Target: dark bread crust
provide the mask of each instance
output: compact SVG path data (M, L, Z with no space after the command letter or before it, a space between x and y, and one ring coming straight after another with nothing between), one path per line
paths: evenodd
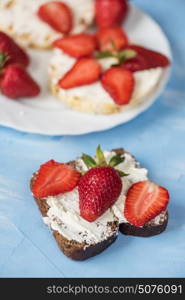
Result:
M168 212L166 212L164 219L158 224L157 225L153 222L151 221L146 224L142 227L137 227L128 223L124 223L120 224L119 228L120 232L126 235L129 235L141 237L149 237L157 235L161 233L166 229L168 222Z
M56 231L55 230L53 234L56 240L59 247L66 256L74 260L81 261L85 260L98 254L102 252L107 248L113 243L114 243L117 238L117 234L114 233L114 234L107 239L100 242L96 244L92 245L86 247L85 243L81 244L74 241L70 241L63 236L58 232Z

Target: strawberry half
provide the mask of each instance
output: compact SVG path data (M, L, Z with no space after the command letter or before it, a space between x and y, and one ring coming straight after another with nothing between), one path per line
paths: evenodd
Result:
M128 191L125 204L124 214L129 223L135 226L143 226L149 221L154 218L167 208L166 207L169 201L169 193L165 188L153 183L149 181L144 181L133 184Z
M76 170L70 166L65 164L56 162L53 160L51 160L41 166L36 177L33 182L32 189L33 195L34 193L35 198L40 199L50 196L59 195L57 194L68 192L74 189L76 186L78 182L80 177L80 173Z
M100 28L103 28L115 25L121 25L121 24L125 19L127 15L128 11L128 1L126 0L96 0L95 5L96 22L97 24Z
M59 39L54 42L54 46L63 50L64 52L73 57L79 58L84 56L88 56L92 54L95 50L97 46L97 42L95 37L93 35L85 34L75 34L77 35L72 35Z
M113 99L116 104L119 105L125 105L129 103L131 99L135 84L134 76L133 76L132 72L131 72L120 67L113 67L108 70L104 73L102 77L101 82L104 88L110 95Z
M38 15L42 21L46 22L48 24L54 29L62 33L68 33L72 30L73 24L73 18L71 9L64 3L62 2L56 1L52 1L47 3L46 3L41 6L40 7L38 11Z
M136 45L130 45L125 49L130 49L134 50L137 54L137 56L135 58L128 60L122 65L124 68L133 72L137 71L141 71L147 69L159 67L166 67L170 65L170 62L168 58L164 55L160 53L143 47Z
M7 65L8 65L16 63L26 67L28 66L30 61L28 56L24 50L14 42L14 40L8 36L8 35L3 32L0 32L0 53L2 53L7 56L6 66Z
M101 72L101 67L97 61L95 60L97 59L89 58L80 58L75 64L72 68L72 69L67 72L64 76L64 77L60 79L59 84L60 87L64 89L68 89L79 86L90 84L98 80L100 76Z
M95 221L99 217L108 209L113 205L118 198L121 192L122 186L122 182L118 173L114 168L107 166L105 167L96 167L91 169L81 177L78 186L80 205L80 215L86 220L90 222Z
M126 34L121 27L119 27L115 26L117 27L112 27L104 28L100 29L96 34L99 46L99 49L102 51L117 51L125 47L128 43L128 38Z
M14 65L10 65L5 68L2 74L2 76L0 82L0 86L2 93L6 96L10 98L15 99L26 97L33 97L37 96L40 92L40 88L38 85L22 66L15 64Z

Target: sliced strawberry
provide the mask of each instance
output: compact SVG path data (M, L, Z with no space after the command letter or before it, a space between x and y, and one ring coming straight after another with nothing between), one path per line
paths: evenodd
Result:
M128 38L126 34L121 27L110 27L106 28L103 28L98 31L96 36L97 36L98 43L99 45L99 49L102 51L108 50L109 51L117 51L121 49L127 45L128 43Z
M68 89L79 86L90 84L98 80L100 76L101 72L101 67L97 61L95 60L97 59L89 58L80 58L75 64L72 68L72 69L67 72L64 76L64 77L60 79L59 84L60 87L64 89Z
M88 56L92 54L93 53L97 46L97 42L95 36L87 34L75 34L77 35L72 35L59 39L54 42L54 46L59 48L63 50L64 52L73 57L79 58L84 56Z
M42 20L48 24L54 29L62 33L68 33L72 30L73 24L73 18L71 9L64 3L59 1L50 1L40 6L39 10L38 11L38 15Z
M35 198L40 199L50 196L59 195L57 194L68 192L74 189L76 186L78 182L80 177L80 173L76 170L70 166L65 164L56 162L53 160L51 160L41 166L36 177L33 182L32 189L33 195L34 193Z
M142 226L165 210L167 205L169 201L169 193L165 188L153 183L149 181L144 181L133 184L128 191L125 204L124 214L129 223L135 226Z
M110 95L113 99L116 104L120 105L124 105L129 103L133 92L135 83L134 78L132 72L131 72L120 67L113 67L108 70L103 74L102 79L101 81L104 88Z
M125 48L127 49L131 49L137 52L137 55L135 59L127 60L123 65L123 67L132 71L138 71L152 68L161 67L166 67L170 65L170 62L168 58L164 55L160 53L143 47L136 45L130 45Z
M10 98L15 99L26 97L33 97L37 96L40 92L40 88L36 82L34 80L26 71L22 66L15 64L14 65L10 65L4 69L3 74L0 81L0 86L2 93L6 96Z
M7 58L6 65L17 63L25 67L27 67L28 66L30 61L28 56L24 50L19 46L15 42L15 41L6 34L4 32L0 32L0 53L7 55Z
M115 25L121 25L121 24L125 19L127 15L128 11L128 1L126 0L96 0L95 5L96 22L97 24L100 28L103 28Z

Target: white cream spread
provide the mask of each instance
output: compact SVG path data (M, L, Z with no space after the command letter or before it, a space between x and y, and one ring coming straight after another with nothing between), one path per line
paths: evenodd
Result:
M122 190L120 195L116 203L99 218L94 222L89 222L85 220L80 216L79 205L79 196L77 188L68 193L62 194L55 197L48 197L46 200L50 208L48 211L47 215L44 219L44 221L48 226L57 231L65 237L70 240L75 240L81 243L85 241L88 245L89 244L97 243L103 240L108 238L112 233L112 229L106 224L109 222L118 221L120 225L122 223L127 222L127 221L123 213L124 211L125 196L130 186L134 183L148 179L147 175L148 171L144 168L140 168L139 164L135 160L130 154L124 153L125 160L121 163L116 168L130 175L122 178ZM87 168L81 159L76 160L77 169L86 171ZM116 154L112 151L105 151L104 153L107 163ZM153 219L157 225L160 220L160 215Z
M11 33L19 37L24 37L22 43L26 44L31 41L39 46L45 46L46 42L51 44L57 37L62 36L54 30L46 23L39 19L37 13L39 6L45 3L50 2L50 0L0 0L0 28L5 29L11 28ZM88 25L92 23L94 16L94 0L61 0L64 2L72 9L74 20L74 28L73 32L77 33L85 30Z
M164 69L159 67L153 69L135 72L134 74L136 85L132 96L131 103L140 102L144 101L149 94L156 88L160 81L163 75ZM80 87L76 87L68 90L60 89L59 93L61 97L77 97L91 101L95 102L110 103L114 103L111 97L105 90L102 86L100 81L99 81L92 84L86 85ZM49 76L52 84L56 85L61 78L70 70L76 61L75 58L71 57L67 55L59 49L55 49L54 54L51 60L49 70ZM104 71L111 67L112 65L116 63L116 58L107 58L99 60L99 61Z

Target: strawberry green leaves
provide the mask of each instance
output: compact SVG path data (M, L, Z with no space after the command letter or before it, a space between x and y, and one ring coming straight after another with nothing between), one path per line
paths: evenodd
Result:
M87 154L83 154L82 157L83 162L84 162L88 169L98 167L108 166L117 169L115 170L119 173L120 177L128 176L129 175L120 170L115 168L117 166L122 163L125 159L124 157L119 154L115 154L110 160L108 163L102 150L100 145L99 145L96 150L96 155L95 159L88 155Z
M124 161L125 159L126 158L119 156L121 155L116 155L112 157L109 163L109 166L114 167L118 165Z
M91 168L98 166L97 165L96 161L90 156L85 154L83 154L82 157L83 162L84 162L88 169Z

